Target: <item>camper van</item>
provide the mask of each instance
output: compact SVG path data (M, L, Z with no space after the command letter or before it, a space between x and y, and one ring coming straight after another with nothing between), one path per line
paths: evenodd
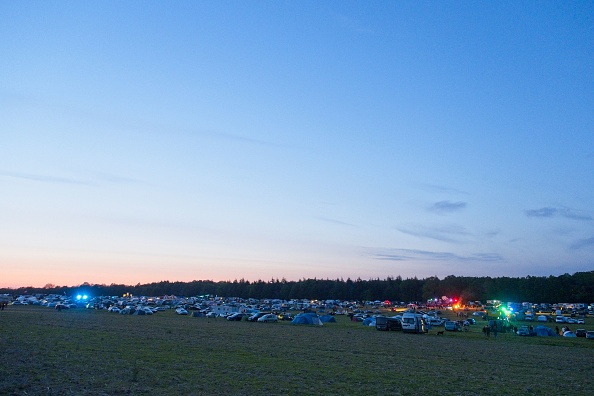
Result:
M402 318L402 331L410 333L427 333L427 329L423 320L422 315L413 313L405 312Z

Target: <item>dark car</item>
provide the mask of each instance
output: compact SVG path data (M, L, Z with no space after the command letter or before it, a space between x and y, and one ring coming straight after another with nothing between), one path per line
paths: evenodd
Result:
M225 318L229 321L241 321L245 315L244 313L234 313L230 315Z
M248 317L248 321L252 322L256 322L259 318L270 313L271 312L258 312Z
M375 318L376 320L376 329L382 331L402 331L402 323L400 317L391 317L379 316Z
M586 335L586 330L584 329L577 329L575 332L576 336L579 337L584 337L585 339Z

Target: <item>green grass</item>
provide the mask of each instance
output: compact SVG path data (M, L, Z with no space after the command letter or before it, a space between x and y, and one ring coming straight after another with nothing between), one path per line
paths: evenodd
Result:
M31 306L12 306L0 313L0 395L282 395L366 395L370 394L415 395L422 393L441 395L585 395L594 391L594 341L583 339L520 337L508 334L487 338L480 331L484 322L479 322L467 333L456 333L416 335L397 332L383 332L349 321L347 317L338 317L339 322L318 327L294 326L289 323L265 324L179 316L172 311L160 312L152 316L130 316L83 309L58 312L47 308ZM587 323L583 328L594 327Z

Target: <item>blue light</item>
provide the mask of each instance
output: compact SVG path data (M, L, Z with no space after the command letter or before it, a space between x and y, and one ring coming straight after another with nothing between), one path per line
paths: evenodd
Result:
M83 297L79 294L80 295L77 295L76 299L79 300Z
M85 295L83 295L83 298L82 296L83 300L89 299L88 298L88 297L85 293Z

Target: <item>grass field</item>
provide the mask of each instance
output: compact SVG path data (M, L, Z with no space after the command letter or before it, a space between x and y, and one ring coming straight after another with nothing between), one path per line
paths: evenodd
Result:
M484 322L479 321L469 332L435 334L436 330L424 335L383 332L349 321L347 317L338 317L338 322L316 327L292 325L288 322L265 324L179 316L170 310L150 316L117 315L103 311L79 309L60 311L37 306L11 306L0 313L0 395L372 395L594 395L594 340L538 337L519 337L509 333L487 338L480 332ZM587 323L584 328L594 329L593 323Z

